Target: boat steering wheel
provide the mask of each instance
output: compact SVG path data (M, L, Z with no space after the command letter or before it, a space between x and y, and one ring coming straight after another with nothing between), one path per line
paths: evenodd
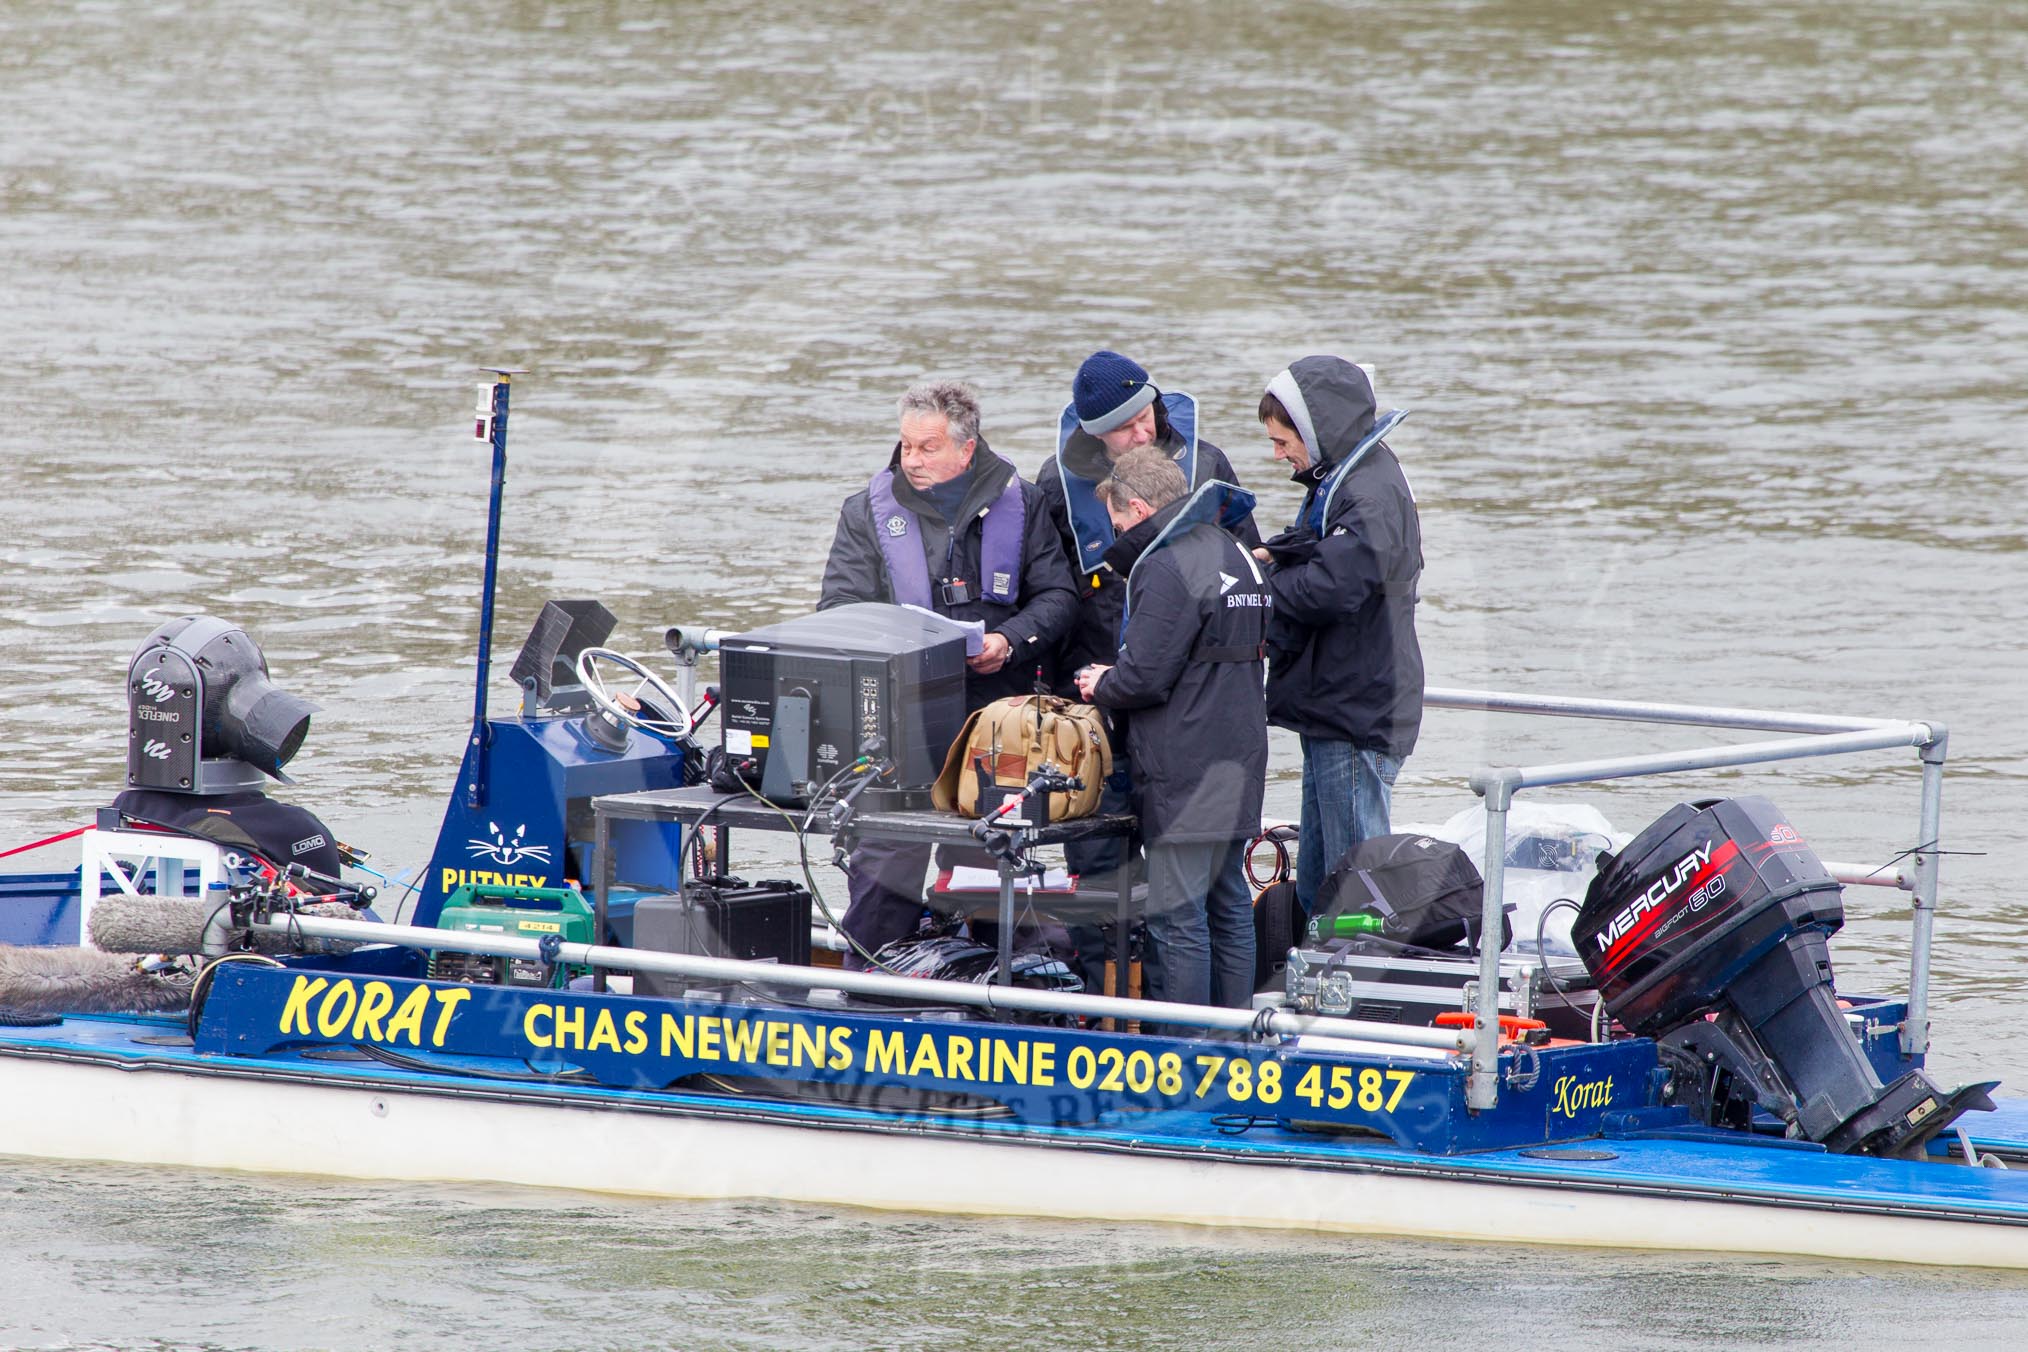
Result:
M692 713L665 681L635 659L613 650L600 647L587 647L580 652L575 665L578 677L588 697L600 711L620 724L669 741L688 735ZM602 664L620 669L638 678L638 685L624 695L616 694L601 669ZM631 710L623 701L643 691L653 693L662 708L673 715L669 718L659 718L645 713L637 702Z

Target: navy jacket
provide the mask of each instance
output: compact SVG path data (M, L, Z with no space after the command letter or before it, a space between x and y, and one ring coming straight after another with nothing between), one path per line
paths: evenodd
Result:
M1020 584L1012 606L981 599L949 606L933 594L932 609L962 621L983 620L988 631L1003 634L1014 648L1008 662L994 675L967 674L967 707L974 710L1004 696L1032 694L1039 666L1046 682L1055 683L1056 654L1076 612L1070 571L1038 488L1023 482L1024 528ZM894 597L865 489L843 503L823 578L819 610L854 602L892 602ZM955 575L967 579L978 597L983 513L1018 474L1013 465L997 456L979 438L958 515L956 549L949 554ZM929 499L913 490L899 473L899 446L889 464L897 470L893 486L896 499L916 515L932 580L943 577L953 528Z
M1276 389L1303 432L1314 463L1295 478L1307 487L1295 524L1267 543L1275 558L1270 577L1275 604L1267 693L1270 722L1306 736L1347 741L1358 747L1406 758L1416 743L1422 714L1424 671L1414 618L1422 556L1418 510L1398 461L1384 442L1373 447L1333 485L1332 475L1375 425L1375 404L1370 382L1357 366L1334 357L1305 357L1291 366L1295 390Z
M1098 706L1126 712L1134 806L1143 839L1156 845L1251 838L1259 829L1268 757L1267 723L1261 660L1235 660L1243 650L1257 653L1265 635L1271 599L1244 549L1227 531L1207 522L1184 530L1134 569L1135 561L1183 505L1179 501L1119 538L1106 557L1120 575L1133 574L1133 608L1113 665L1093 691Z

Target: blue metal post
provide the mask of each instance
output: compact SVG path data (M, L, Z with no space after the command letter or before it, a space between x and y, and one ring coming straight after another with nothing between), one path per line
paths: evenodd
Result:
M475 810L485 805L490 739L486 716L500 528L506 466L506 444L511 376L524 372L515 369L485 368L499 377L492 387L489 423L492 454L491 484L478 648L470 764L474 773L466 786L467 805Z

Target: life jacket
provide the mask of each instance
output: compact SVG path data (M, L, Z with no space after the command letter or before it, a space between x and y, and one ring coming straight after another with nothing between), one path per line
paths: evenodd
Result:
M1056 462L1064 490L1066 514L1075 548L1073 561L1081 577L1097 572L1115 537L1109 515L1096 494L1097 482L1080 476L1070 469L1064 457L1072 436L1081 427L1073 405L1067 403L1060 417ZM1159 396L1170 427L1175 430L1184 446L1173 458L1191 487L1196 485L1197 449L1197 406L1193 396L1182 392L1165 392Z
M921 527L916 514L898 501L893 488L895 472L890 466L876 473L868 483L868 504L896 603L932 609L933 588L926 551L920 541ZM1025 507L1020 476L1015 473L993 503L983 511L979 599L1014 606L1019 590L1025 526ZM963 521L950 523L953 536L964 529Z
M1229 534L1252 513L1256 502L1254 493L1221 480L1212 480L1199 487L1135 561L1128 575L1120 632L1122 645L1133 606L1133 580L1147 560L1199 525L1212 524L1222 529L1250 575L1254 590L1267 593L1268 587L1251 552ZM1255 638L1251 643L1201 644L1191 653L1192 660L1216 662L1258 661L1264 657L1270 605L1249 608L1257 621Z
M1324 538L1331 504L1339 487L1348 479L1351 472L1376 445L1408 415L1408 410L1395 409L1378 418L1372 429L1332 471L1311 495L1309 509L1301 518L1318 540Z

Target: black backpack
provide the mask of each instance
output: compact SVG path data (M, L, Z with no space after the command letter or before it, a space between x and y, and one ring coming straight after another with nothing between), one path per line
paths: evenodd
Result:
M1270 884L1255 896L1253 907L1256 963L1254 986L1255 991L1282 988L1289 949L1302 941L1303 927L1294 880L1284 878Z
M1303 921L1291 872L1290 845L1298 840L1298 830L1294 825L1282 824L1265 829L1248 844L1245 857L1246 878L1257 890L1253 904L1256 961L1254 990L1279 989L1283 983L1288 951L1303 940ZM1273 868L1265 880L1256 872L1255 861L1262 846L1272 849Z
M1379 916L1383 923L1376 936L1396 944L1429 949L1450 949L1464 943L1476 949L1483 911L1483 880L1469 856L1456 844L1421 835L1395 834L1360 841L1328 871L1317 898L1316 913L1325 923L1339 915L1353 913ZM1503 919L1502 948L1507 941L1509 928Z

